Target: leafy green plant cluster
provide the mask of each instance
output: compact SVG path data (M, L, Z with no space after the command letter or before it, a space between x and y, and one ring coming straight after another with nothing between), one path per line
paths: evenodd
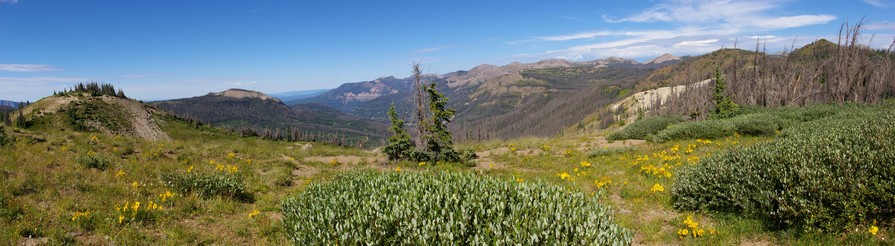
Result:
M657 133L656 138L657 142L663 142L673 140L696 139L715 139L733 135L736 131L735 125L730 122L730 120L707 120L703 121L689 122L686 123L673 125Z
M201 174L196 172L187 172L185 173L163 174L161 178L165 185L173 189L177 192L184 194L193 193L198 195L203 198L208 198L216 196L224 198L228 198L243 202L254 202L254 195L248 191L243 179L237 175L222 173Z
M610 134L605 138L608 140L641 139L647 139L647 136L654 135L670 125L683 121L679 116L660 116L658 117L649 117L638 120L626 126L620 130Z
M635 148L628 146L622 147L610 147L598 148L588 153L588 158L595 158L605 156L616 155L620 155L634 152Z
M84 166L84 167L97 169L103 171L107 169L111 165L111 161L105 157L101 155L95 154L88 154L84 155L77 156L76 161Z
M656 140L660 142L675 140L698 139L714 139L726 137L736 134L755 136L766 136L775 134L779 131L792 125L825 118L847 111L860 109L857 105L817 105L812 107L796 108L790 107L775 109L761 110L728 118L711 119L703 121L689 122L672 125L656 134Z
M353 245L357 244L380 245L506 245L514 244L534 245L631 245L633 233L615 224L610 208L598 202L599 195L592 197L564 187L541 182L518 182L468 173L438 172L404 173L400 172L384 173L362 171L342 174L329 184L313 184L299 194L286 200L283 206L284 222L289 239L295 244L316 243L326 245Z
M697 165L684 169L679 175L671 191L673 206L679 209L690 210L708 210L741 213L761 219L773 227L799 227L824 231L837 232L869 225L876 219L881 223L890 223L895 215L895 154L895 118L892 107L849 109L834 116L793 126L783 131L780 137L773 141L740 149L734 149L705 159Z

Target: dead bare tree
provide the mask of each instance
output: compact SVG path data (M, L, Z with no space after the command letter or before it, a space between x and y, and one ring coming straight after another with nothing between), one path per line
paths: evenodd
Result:
M423 149L427 148L426 143L423 139L426 135L426 128L425 124L428 122L426 118L427 114L425 102L425 94L423 93L424 85L422 82L422 78L421 63L414 63L412 66L412 71L414 76L415 82L416 98L417 106L417 130L418 134L415 139L416 145Z

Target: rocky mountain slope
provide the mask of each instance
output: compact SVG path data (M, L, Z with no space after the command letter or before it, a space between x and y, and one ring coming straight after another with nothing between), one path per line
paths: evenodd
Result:
M449 105L459 112L451 125L458 140L478 140L527 136L550 136L559 132L564 125L574 124L595 110L622 95L630 92L634 83L658 67L670 65L679 61L672 56L666 55L650 63L639 63L632 60L614 57L586 62L572 62L557 59L528 63L513 63L502 66L483 64L466 71L458 71L440 75L430 74L424 76L423 81L437 82L439 90L452 99ZM388 106L393 103L412 123L413 78L384 77L375 80L346 84L315 97L294 101L288 104L313 102L327 105L348 113L367 118L385 120Z

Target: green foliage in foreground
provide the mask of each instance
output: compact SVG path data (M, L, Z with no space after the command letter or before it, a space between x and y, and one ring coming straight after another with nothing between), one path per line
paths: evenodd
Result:
M750 136L769 136L792 125L825 118L850 110L858 110L859 106L849 105L819 105L803 108L785 108L761 110L751 113L739 115L731 118L715 119L682 123L670 126L658 132L655 140L662 142L677 140L696 139L717 139L738 134Z
M626 126L620 130L610 134L605 138L608 140L642 139L646 139L647 136L654 135L660 131L664 130L667 126L683 121L679 116L661 116L659 117L651 117L638 120Z
M385 245L503 245L513 244L536 245L631 245L633 233L615 224L610 207L598 203L599 196L589 197L582 193L560 186L539 182L517 182L467 173L440 172L398 173L353 172L341 175L330 184L313 184L296 196L286 200L283 206L284 222L289 239L295 244L352 245L364 244Z
M687 210L710 210L745 214L764 220L770 227L793 227L831 232L837 232L869 226L875 220L885 224L892 222L895 215L895 128L895 108L888 107L851 109L832 117L793 126L785 131L777 140L740 149L731 150L706 159L699 164L683 170L676 180L671 192L674 207Z
M219 173L203 174L195 172L187 172L185 173L165 174L161 175L161 179L166 186L170 187L180 193L194 193L204 198L208 198L216 196L224 198L230 198L242 202L254 202L254 197L252 193L248 192L242 178L234 174Z

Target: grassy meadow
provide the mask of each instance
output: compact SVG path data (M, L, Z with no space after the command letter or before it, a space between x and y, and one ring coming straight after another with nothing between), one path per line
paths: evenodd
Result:
M618 236L629 230L634 244L657 245L832 245L841 244L862 245L891 244L891 215L885 216L892 203L866 209L867 218L885 218L889 221L850 221L839 230L808 230L813 224L787 224L775 227L759 214L764 210L747 210L733 202L727 210L674 205L682 197L704 199L678 190L677 185L699 186L701 181L678 180L684 177L703 180L715 179L696 173L723 170L700 165L737 165L735 161L719 160L733 151L760 151L780 143L803 144L787 138L811 138L804 127L788 127L815 120L795 117L798 121L754 136L737 132L739 122L753 119L732 118L733 123L716 123L732 126L714 139L691 139L662 131L694 126L683 123L637 135L665 136L651 142L636 140L605 141L602 133L544 139L534 138L461 144L458 149L475 150L479 156L473 168L463 164L388 162L383 155L371 151L312 143L297 143L245 138L207 127L198 128L168 119L159 121L172 140L155 142L98 133L60 131L53 128L7 129L9 142L0 148L0 239L1 244L41 243L57 244L180 245L208 244L277 245L304 242L294 237L301 235L300 219L312 220L311 215L288 211L315 211L326 202L339 202L326 194L339 194L348 203L365 197L353 197L343 186L351 183L363 189L363 182L396 182L409 190L427 189L401 180L420 179L435 187L439 183L426 178L438 173L458 174L438 182L470 182L469 197L488 193L488 187L513 190L534 187L561 195L547 200L562 200L572 208L554 218L558 221L576 221L563 215L587 215L589 210L607 209L611 214L595 216L604 228L620 227ZM490 202L512 204L531 195L513 193L505 202L500 195L491 200L472 200L487 210ZM870 108L864 118L892 112L891 107ZM376 204L361 201L356 206L360 211ZM892 182L884 173L871 182ZM351 223L358 230L379 225ZM843 127L833 123L817 123L816 127ZM880 154L879 160L891 160L890 151ZM846 131L842 134L873 133L869 131ZM517 225L517 228L540 228L533 225ZM778 118L799 113L776 113ZM382 242L414 244L410 241L386 241ZM426 200L446 198L421 196ZM492 244L499 241L484 241L475 243ZM860 199L855 204L870 206ZM337 238L330 242L351 242ZM841 111L855 110L849 105ZM418 215L430 219L436 215ZM851 141L868 140L857 137Z

